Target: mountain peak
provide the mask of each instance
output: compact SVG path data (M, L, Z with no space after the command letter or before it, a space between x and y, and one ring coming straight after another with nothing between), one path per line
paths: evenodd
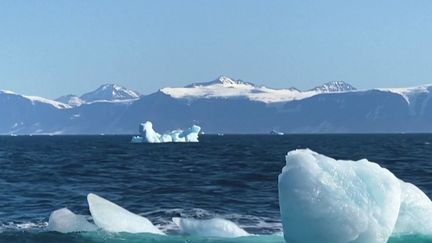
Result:
M222 75L220 76L219 76L217 80L214 81L218 81L221 84L225 86L245 85L251 86L255 86L254 84L249 82L245 82L241 80L236 80L231 78L227 76Z
M227 76L223 75L221 75L216 79L212 81L207 82L193 83L189 85L186 86L187 88L203 86L209 86L220 85L226 87L246 86L250 86L252 87L256 86L254 84L249 82L245 82L241 80L236 80Z
M135 99L139 98L140 94L136 91L130 90L120 85L109 83L108 84L104 84L95 90L84 94L80 97L83 100L87 102L98 101L102 100L106 101L121 100L128 100Z
M107 90L119 90L126 89L126 88L116 84L112 83L106 83L108 84L104 84L99 87L99 89L105 90L109 89Z
M317 86L310 90L311 91L315 91L323 93L343 92L348 91L352 91L356 90L356 88L350 84L343 81L332 81L322 84L324 85Z

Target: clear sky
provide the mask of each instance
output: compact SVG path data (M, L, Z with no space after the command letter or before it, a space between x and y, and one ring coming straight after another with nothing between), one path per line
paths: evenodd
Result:
M195 82L210 81L221 74L277 88L295 86L304 90L326 81L344 80L359 88L412 86L432 82L432 0L380 0L342 1L320 0L153 0L122 1L98 0L42 0L38 1L16 0L0 1L0 88L52 98L69 93L79 94L96 88L103 83L117 83L144 93L149 93L166 86L180 86Z

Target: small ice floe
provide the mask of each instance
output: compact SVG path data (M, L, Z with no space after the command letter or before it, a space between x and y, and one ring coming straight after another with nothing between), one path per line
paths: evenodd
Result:
M87 197L89 207L93 220L97 226L106 231L111 232L143 233L148 233L164 235L164 233L155 226L146 218L131 212L99 196L94 194L90 193Z
M141 135L135 136L131 138L131 143L156 143L179 142L199 142L198 138L201 127L194 125L192 127L185 130L178 129L173 131L162 134L157 133L153 129L153 124L149 121L141 124L139 130Z
M272 135L284 135L284 133L274 130L273 130L269 133Z
M185 234L204 237L210 237L233 238L237 237L250 236L247 232L231 221L219 218L215 218L206 220L201 220L182 218L176 217L172 219L175 224L179 227L181 232Z
M61 233L82 232L93 231L97 230L97 226L87 221L84 215L79 215L75 214L66 208L62 208L51 213L48 224L48 231L56 231Z

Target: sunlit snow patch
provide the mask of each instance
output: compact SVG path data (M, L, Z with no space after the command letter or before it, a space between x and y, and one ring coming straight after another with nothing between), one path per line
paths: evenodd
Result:
M199 142L198 139L199 133L201 129L199 126L193 125L192 127L185 130L178 129L173 131L162 134L157 133L153 128L153 124L149 121L140 124L140 136L134 136L131 141L133 143L156 143L179 142Z
M111 232L145 233L160 234L165 234L156 227L146 218L131 212L101 197L91 193L87 195L87 199L90 212L96 225L105 230Z
M172 219L175 224L179 227L182 233L197 236L206 237L210 237L233 238L237 237L250 236L247 232L231 221L219 218L215 218L207 220L202 220L188 219L176 217Z
M75 214L66 208L62 208L51 213L48 224L48 231L56 231L62 233L80 232L93 231L97 230L97 227L93 224L87 221L83 215L79 215Z

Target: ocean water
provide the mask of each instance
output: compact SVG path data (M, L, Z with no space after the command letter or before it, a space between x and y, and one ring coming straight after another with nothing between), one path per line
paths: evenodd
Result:
M278 202L277 177L285 163L284 157L289 149L308 148L337 159L358 159L367 158L392 171L397 177L415 184L431 197L432 193L432 135L421 134L401 135L287 135L283 136L249 135L202 136L199 143L141 144L130 144L130 136L36 136L0 137L0 242L197 242L283 242ZM64 234L46 231L47 221L51 212L60 208L67 207L76 213L90 215L85 196L91 192L100 195L135 213L145 216L170 236L159 236L144 234L113 234L101 232ZM234 221L254 236L234 239L202 238L179 234L170 218L179 216L201 219L221 217ZM413 235L389 240L393 243L412 242L432 242L430 237Z

